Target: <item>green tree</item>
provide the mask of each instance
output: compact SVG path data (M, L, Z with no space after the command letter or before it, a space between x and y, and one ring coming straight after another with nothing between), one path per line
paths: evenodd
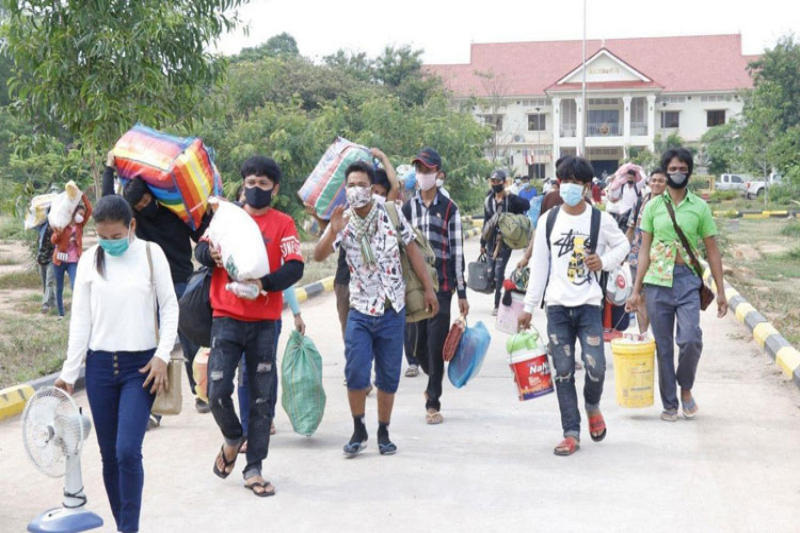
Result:
M96 157L137 121L156 127L193 122L195 108L213 85L221 80L225 64L205 51L208 45L238 24L236 9L247 0L142 0L123 2L112 0L94 0L89 8L82 0L0 0L0 6L8 12L0 28L0 35L15 63L9 89L22 107L37 120L49 120L64 126L69 134L82 141L81 145L91 162L98 193L101 161Z
M718 176L731 171L738 166L738 147L739 123L735 120L731 120L725 124L710 129L702 136L701 141L705 148L706 153L710 161L709 168L710 174Z
M800 43L796 42L794 35L788 35L781 38L773 49L767 51L748 66L754 81L755 91L759 91L763 87L768 87L761 96L763 104L776 109L780 126L784 129L800 124Z
M255 47L251 47L243 48L237 55L232 58L232 62L247 61L254 61L270 57L274 58L287 57L300 57L299 49L296 40L289 34L284 32L270 38L264 43Z

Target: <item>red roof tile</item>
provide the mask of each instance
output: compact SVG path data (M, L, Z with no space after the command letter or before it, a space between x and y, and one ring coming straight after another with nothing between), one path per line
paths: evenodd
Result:
M666 92L687 92L735 90L752 87L752 81L746 70L748 62L759 57L742 55L741 35L709 35L654 38L617 39L587 41L587 60L603 47L638 71L644 73ZM489 89L490 85L501 85L503 94L510 96L544 95L545 91L581 64L582 50L581 41L548 41L544 42L488 43L471 45L471 59L470 64L426 65L424 69L441 77L446 85L458 96L481 96L500 91ZM488 83L485 77L477 76L475 72L492 73L496 81Z

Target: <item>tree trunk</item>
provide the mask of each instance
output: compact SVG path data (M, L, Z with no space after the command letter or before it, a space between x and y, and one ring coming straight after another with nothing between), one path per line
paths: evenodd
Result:
M102 192L102 187L100 181L100 173L97 165L96 152L93 146L90 146L91 154L91 164L94 183L95 191L95 201L97 202L101 198Z

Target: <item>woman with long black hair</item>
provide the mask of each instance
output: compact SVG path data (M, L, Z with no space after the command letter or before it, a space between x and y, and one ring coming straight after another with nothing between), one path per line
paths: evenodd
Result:
M136 238L133 212L127 202L120 196L106 196L97 203L94 214L99 243L83 254L78 264L71 318L67 358L56 386L71 393L82 363L86 359L86 389L102 458L104 483L118 531L125 533L138 532L144 477L142 463L142 444L155 394L168 388L167 367L177 334L178 307L168 263L160 246Z

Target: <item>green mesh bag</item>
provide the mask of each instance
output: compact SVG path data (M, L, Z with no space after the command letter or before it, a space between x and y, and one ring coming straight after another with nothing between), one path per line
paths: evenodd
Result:
M326 401L322 380L322 358L311 339L294 330L291 334L283 357L281 371L282 399L282 405L287 414L296 433L306 436L311 436L317 429L322 420Z

